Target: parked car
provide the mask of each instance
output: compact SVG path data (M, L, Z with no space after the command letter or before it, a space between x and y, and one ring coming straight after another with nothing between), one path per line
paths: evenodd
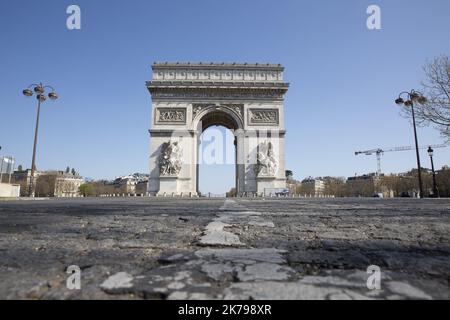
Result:
M289 193L289 189L283 189L278 191L274 194L277 196L288 196L290 192Z

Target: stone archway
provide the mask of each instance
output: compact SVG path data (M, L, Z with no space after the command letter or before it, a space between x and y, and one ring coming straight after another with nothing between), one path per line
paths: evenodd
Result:
M226 107L223 107L211 105L212 106L205 107L200 113L199 111L194 120L194 125L197 129L196 133L197 139L197 148L195 151L198 157L201 153L200 146L200 138L204 131L213 126L222 126L231 131L234 136L234 142L235 182L234 186L236 190L239 190L238 156L237 155L239 147L239 143L236 134L243 130L243 125L239 117ZM196 172L196 190L198 194L200 194L199 189L200 184L199 177L200 170L199 161L197 161ZM224 159L216 159L220 161Z
M148 190L150 195L196 195L198 188L198 139L204 130L213 125L221 125L233 131L235 136L236 150L236 185L238 194L262 194L268 190L286 187L284 167L284 97L289 85L283 81L283 67L279 65L263 64L224 64L156 63L152 66L154 79L146 84L152 96L152 108L150 170Z

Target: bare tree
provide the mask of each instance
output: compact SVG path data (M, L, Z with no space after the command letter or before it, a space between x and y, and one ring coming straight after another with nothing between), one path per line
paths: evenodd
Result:
M325 183L325 187L324 194L328 195L332 195L336 197L342 197L346 196L346 179L342 177L326 177L323 179Z
M46 174L39 176L36 180L35 194L39 197L53 197L55 192L56 176L57 175L52 173L50 174Z
M450 64L448 56L443 55L433 59L432 61L427 63L423 68L426 78L422 83L423 93L427 98L428 100L426 104L418 106L415 110L418 123L425 125L432 124L439 130L444 138L448 141L450 141ZM411 117L411 111L409 107L404 107L403 112L407 117Z

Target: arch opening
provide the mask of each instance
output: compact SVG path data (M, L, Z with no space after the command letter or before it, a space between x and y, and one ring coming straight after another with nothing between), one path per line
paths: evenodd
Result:
M237 141L235 137L235 131L240 128L239 122L230 114L226 112L218 110L210 112L206 112L201 118L198 124L198 145L197 178L197 191L199 195L210 197L221 197L234 196L237 191L237 167L236 163L237 157Z
M236 114L235 112L225 108L217 107L211 107L206 109L200 114L196 118L198 119L196 125L194 119L194 126L200 134L209 127L214 125L223 126L233 131L234 130L243 129L243 125L241 117Z

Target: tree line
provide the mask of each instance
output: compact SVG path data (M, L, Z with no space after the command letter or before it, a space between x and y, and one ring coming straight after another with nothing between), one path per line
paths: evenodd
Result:
M343 177L326 177L318 178L324 182L323 195L329 195L337 197L371 197L381 194L385 197L411 197L417 195L418 189L418 182L417 169L414 169L404 174L392 174L388 175L360 177L350 180ZM439 197L450 197L450 169L444 168L436 173L436 183ZM433 179L431 171L423 169L422 176L425 196L433 196L432 192L433 188ZM300 183L296 183L295 189L295 193L301 195L313 195L310 186Z

